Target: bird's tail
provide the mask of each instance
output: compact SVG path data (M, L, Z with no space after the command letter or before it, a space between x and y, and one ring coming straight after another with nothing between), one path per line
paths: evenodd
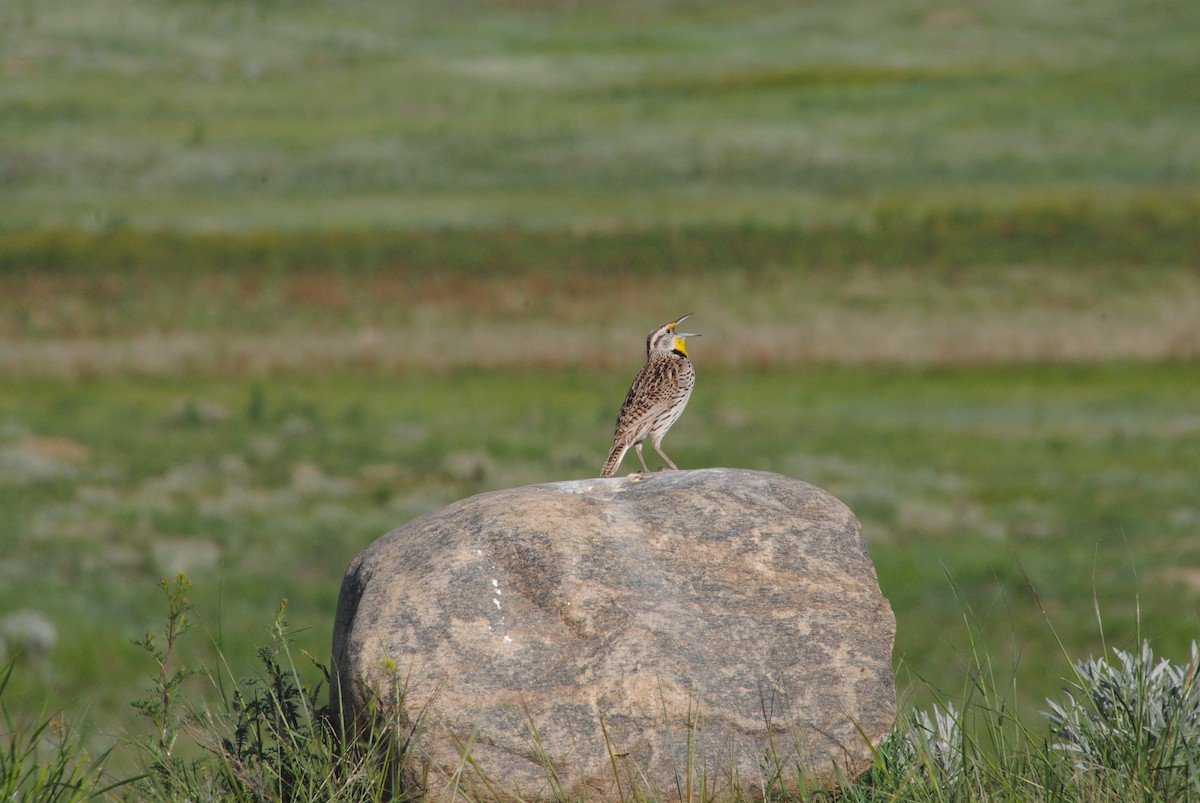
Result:
M618 441L613 445L601 471L601 477L612 477L618 468L625 454L629 448L630 444L626 443L622 443Z

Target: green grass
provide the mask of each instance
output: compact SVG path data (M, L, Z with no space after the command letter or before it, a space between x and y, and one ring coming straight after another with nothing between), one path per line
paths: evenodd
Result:
M598 229L750 223L776 225L859 222L877 206L963 205L1020 209L1065 197L1089 199L1120 210L1142 194L1196 201L1200 11L1187 2L1112 0L1081 5L1022 2L987 8L936 9L920 3L752 3L551 5L357 1L330 8L317 3L97 1L84 14L69 0L9 0L0 34L0 99L6 229L127 227L202 230L368 226L501 226Z

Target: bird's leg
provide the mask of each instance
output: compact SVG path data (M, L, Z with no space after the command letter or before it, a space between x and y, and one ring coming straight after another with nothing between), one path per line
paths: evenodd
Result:
M661 441L655 440L652 443L653 447L657 452L670 467L672 470L678 470L678 468L674 462L663 452L660 445ZM639 449L639 457L640 455L640 447Z
M641 441L635 442L635 452L641 464L644 473L649 473L648 467L644 459L643 452L643 445Z

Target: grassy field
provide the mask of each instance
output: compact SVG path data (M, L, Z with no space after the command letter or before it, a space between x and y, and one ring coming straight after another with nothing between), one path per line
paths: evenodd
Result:
M1200 182L1200 92L1196 80L1200 12L1193 3L1168 0L1114 0L1085 4L1014 2L992 7L901 2L722 3L614 2L569 6L536 2L316 2L96 0L84 12L73 0L5 0L0 37L0 104L6 229L154 227L196 230L299 229L316 227L509 226L602 230L720 223L807 226L823 222L871 223L881 208L972 207L1011 209L1090 200L1120 212L1144 196L1195 203Z
M285 596L297 647L324 661L339 580L348 561L373 538L415 516L480 490L595 475L650 327L692 311L699 388L666 445L681 467L736 466L783 472L829 489L858 512L898 623L897 661L912 704L962 695L980 645L1027 723L1062 684L1071 659L1150 638L1158 654L1179 658L1200 632L1200 502L1200 83L1200 4L1106 0L1091 4L743 3L342 2L0 0L0 626L10 647L29 636L3 701L23 715L63 707L98 746L145 730L128 705L145 691L154 665L130 642L162 620L158 577L187 571L204 628L180 645L183 660L209 660L218 646L235 675L249 672Z
M0 610L41 610L59 629L56 646L13 683L33 703L46 697L73 709L87 707L110 727L123 722L149 667L128 641L157 622L155 578L185 570L197 585L193 600L227 657L248 666L279 600L286 597L299 646L318 657L326 656L340 574L357 551L391 527L470 493L521 484L595 475L628 373L462 370L442 374L366 375L357 372L260 380L120 379L79 382L29 381L0 401L0 501L9 525ZM883 587L898 615L897 661L947 694L957 694L975 630L1000 663L1016 662L1021 710L1032 714L1068 671L1050 626L1076 655L1102 652L1102 636L1127 648L1142 634L1167 655L1183 655L1197 631L1198 552L1194 467L1200 459L1200 384L1191 365L951 369L855 368L704 370L700 343L701 382L687 415L673 431L671 453L682 466L737 466L782 472L827 488L849 504L863 520ZM192 637L193 659L207 654L207 639ZM1092 599L1098 600L1107 633L1098 627Z

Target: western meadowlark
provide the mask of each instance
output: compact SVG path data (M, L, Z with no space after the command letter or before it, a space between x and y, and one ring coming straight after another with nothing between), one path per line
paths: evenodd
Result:
M613 476L630 446L634 447L644 473L649 471L642 453L643 440L649 438L653 447L673 470L678 467L661 449L661 443L667 432L683 412L695 383L695 372L686 352L685 338L700 336L694 333L679 333L677 328L690 314L657 327L647 336L647 361L631 386L617 418L613 445L601 472L602 477Z

